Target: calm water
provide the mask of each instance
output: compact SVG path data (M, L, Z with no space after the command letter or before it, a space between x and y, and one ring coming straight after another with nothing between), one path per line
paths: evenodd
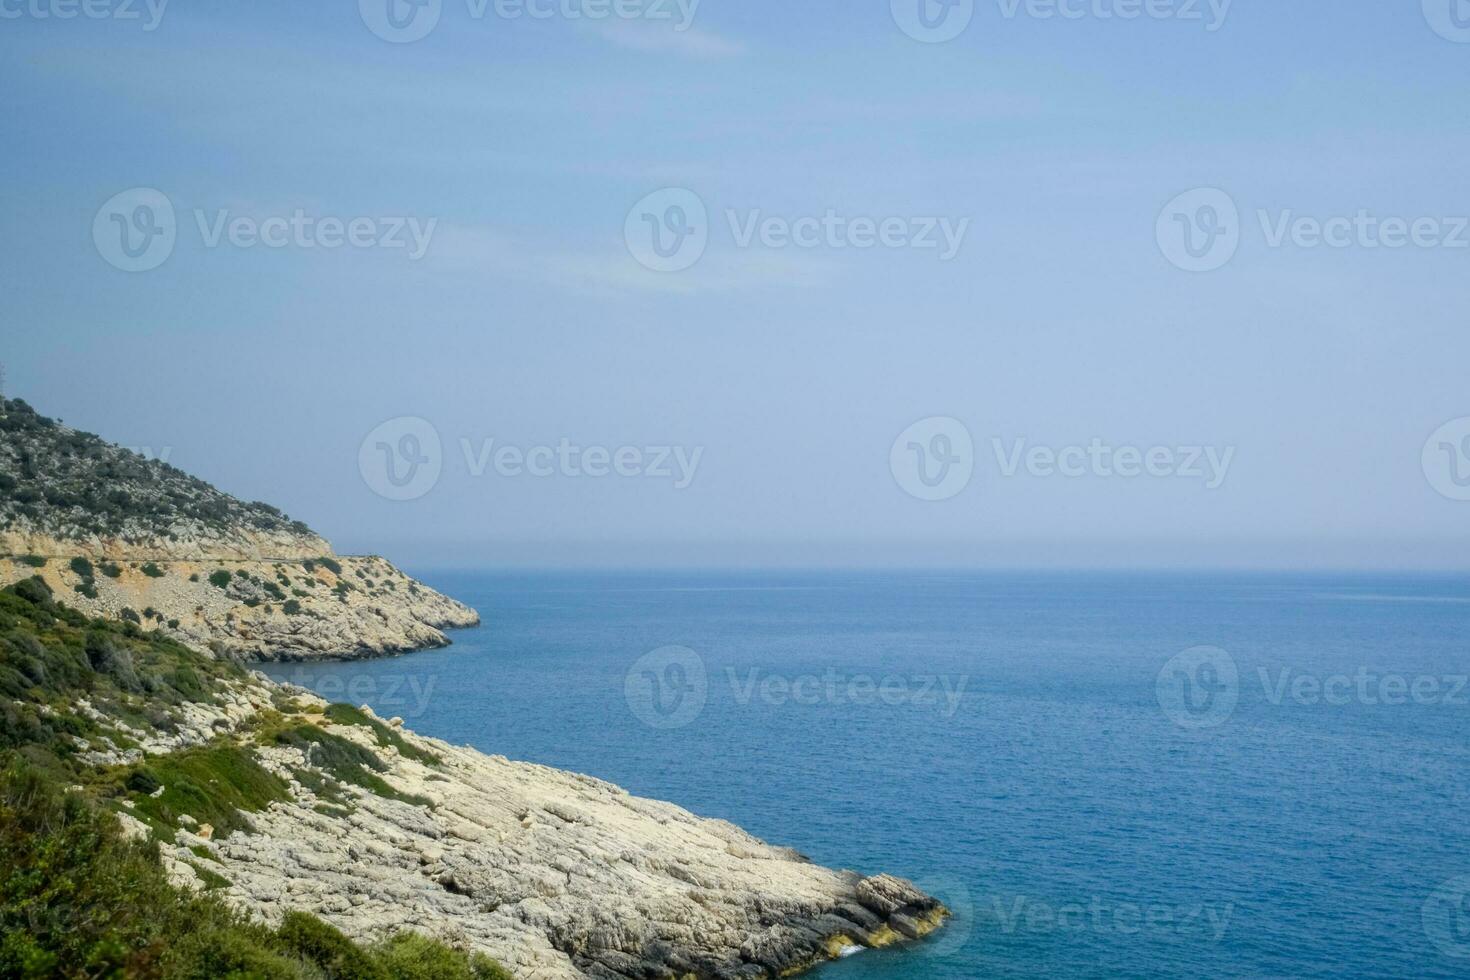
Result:
M901 952L865 952L822 971L827 980L1064 976L1463 977L1470 974L1470 876L1470 718L1470 581L1464 578L930 574L426 574L429 583L479 608L486 626L456 634L453 648L371 663L272 668L271 673L408 720L419 731L492 752L596 775L795 847L825 865L904 874L947 898L960 918L940 941ZM641 656L673 644L695 651L637 664ZM1199 645L1219 649L1172 661Z

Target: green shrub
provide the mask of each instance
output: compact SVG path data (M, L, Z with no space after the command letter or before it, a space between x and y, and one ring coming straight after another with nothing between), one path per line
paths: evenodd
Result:
M298 615L302 612L302 607L299 601L295 599L290 599L285 602L282 607L283 612L287 615L293 616Z
M286 950L317 966L329 977L356 980L389 980L389 976L378 964L370 953L358 946L337 929L316 917L299 911L286 912L278 932L281 945Z
M121 576L122 570L116 563L105 562L99 566L102 573L110 578L116 579Z
M329 570L335 575L341 576L342 568L339 562L332 558L322 558L318 560L321 565Z
M44 567L47 563L47 558L41 556L31 555L26 555L15 559L20 563L30 567L37 568Z
M142 566L141 571L147 576L153 578L160 578L165 576L166 572L160 568L155 562L148 562Z
M94 577L94 570L92 565L88 559L79 556L71 559L69 566L72 571L79 576L85 579L89 579Z
M89 582L82 582L73 586L74 591L90 599L98 599L98 593L94 585Z
M400 933L374 948L376 959L392 980L512 980L511 975L497 964L482 955L468 956L414 933Z
M227 570L217 570L209 576L209 582L216 587L223 589L227 588L233 578Z
M52 591L49 585L38 576L33 576L15 584L12 588L17 596L33 604L40 605L50 602L52 595Z

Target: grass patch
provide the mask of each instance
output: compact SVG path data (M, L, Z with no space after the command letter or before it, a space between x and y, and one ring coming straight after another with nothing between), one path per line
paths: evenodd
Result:
M261 811L272 802L288 799L286 782L262 768L250 749L233 744L185 750L164 756L153 757L130 769L124 779L124 786L129 789L137 782L163 787L163 793L157 797L134 789L134 814L151 816L156 822L172 827L178 826L180 816L187 814L201 823L210 823L220 838L234 831L254 829L244 813Z
M213 890L227 888L231 885L230 881L222 875L193 861L184 861L201 880L206 890Z
M301 750L309 763L340 782L356 786L381 797L428 808L432 804L427 798L398 791L376 774L387 771L388 766L372 751L352 741L311 724L301 724L276 732L273 737L275 744L290 746Z
M344 703L336 703L328 706L325 712L326 719L333 723L368 727L373 733L380 746L393 746L402 756L427 765L438 765L442 760L436 755L419 749L413 746L389 725L369 716L358 708Z

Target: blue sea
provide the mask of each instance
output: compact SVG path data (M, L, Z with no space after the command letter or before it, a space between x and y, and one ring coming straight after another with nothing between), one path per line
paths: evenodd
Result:
M455 634L452 648L367 663L272 665L269 673L404 719L416 730L490 752L595 775L796 848L823 865L907 876L948 900L957 918L935 941L904 949L862 953L822 969L825 980L1098 977L1470 977L1470 578L1442 576L958 573L437 573L416 569L428 583L478 608L485 625Z

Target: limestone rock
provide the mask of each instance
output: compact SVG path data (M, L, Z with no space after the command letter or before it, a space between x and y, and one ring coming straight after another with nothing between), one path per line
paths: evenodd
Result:
M218 892L231 904L272 922L293 907L316 913L357 939L372 940L406 927L460 942L502 961L514 975L559 980L697 977L719 980L752 980L800 971L863 946L879 946L924 935L941 924L946 914L938 902L902 879L828 870L791 850L766 844L723 820L702 819L671 804L637 797L598 779L480 753L398 729L410 745L438 759L431 764L384 752L369 727L338 724L331 731L378 753L388 768L380 774L400 798L388 798L347 786L349 817L326 817L313 809L323 801L293 780L293 799L249 816L254 832L238 831L210 846L229 885ZM294 748L264 745L257 750L265 767L287 778L292 768L313 764ZM212 837L207 825L163 848L177 860L188 859L187 842ZM279 686L311 716L324 702L302 689ZM433 794L433 806L402 801Z

